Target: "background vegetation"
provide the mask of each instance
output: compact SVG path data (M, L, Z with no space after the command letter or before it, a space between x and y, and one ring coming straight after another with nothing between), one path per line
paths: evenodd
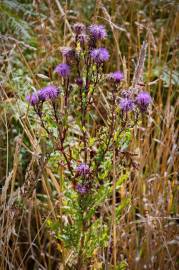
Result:
M117 269L163 269L177 269L179 260L179 239L177 235L179 231L178 222L179 215L178 186L177 177L179 164L178 155L178 120L177 116L179 76L178 67L179 23L178 13L179 7L176 1L159 0L141 1L136 0L120 1L114 0L110 1L104 0L100 1L86 0L73 1L47 0L42 1L16 0L5 0L0 2L0 36L0 67L1 71L0 100L0 209L0 269L76 269L74 265L76 260L73 249L64 245L65 241L54 237L56 222L61 219L68 224L71 222L70 215L63 215L60 203L68 203L64 197L64 189L68 189L68 184L63 183L64 174L61 166L55 166L58 156L54 156L45 166L43 172L40 165L43 161L44 141L39 139L43 131L32 111L25 102L25 96L34 89L39 89L52 80L53 67L61 61L60 47L71 45L72 37L72 25L79 21L88 24L95 22L104 24L108 30L109 38L106 42L112 58L105 68L106 73L117 68L124 71L127 77L126 87L130 86L142 43L145 39L148 43L144 79L146 88L151 94L154 100L153 108L150 112L148 119L139 130L133 132L138 132L138 141L134 135L128 147L137 154L136 159L138 169L123 172L125 176L117 187L119 199L117 206L118 219L116 227L117 231ZM97 246L93 251L88 264L85 269L114 269L112 264L105 266L106 255L110 254L110 222L107 235L103 235L105 243L103 248ZM100 120L108 114L108 104L104 104L102 93L96 102ZM102 212L96 223L97 235L99 230L103 211L108 215L110 221L112 200L108 199Z

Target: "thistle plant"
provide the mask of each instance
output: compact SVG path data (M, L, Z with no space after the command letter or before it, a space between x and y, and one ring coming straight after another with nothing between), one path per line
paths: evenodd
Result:
M54 155L57 167L63 169L64 181L60 181L63 196L60 207L61 208L59 220L49 220L48 225L55 236L65 249L69 249L73 251L74 260L71 266L77 269L83 269L89 265L94 255L99 249L103 249L106 255L104 265L112 265L116 267L119 262L117 254L116 228L120 215L120 202L116 202L117 189L125 180L132 168L138 168L134 159L135 154L128 150L131 141L133 129L138 126L145 115L152 100L149 94L135 81L135 85L127 89L123 89L124 76L122 71L114 70L109 74L105 74L105 63L110 60L110 52L105 48L103 43L107 36L107 31L103 25L92 25L87 27L81 23L76 23L73 28L74 34L74 39L71 47L64 47L61 51L63 62L54 67L54 78L58 77L58 81L28 95L26 99L34 109L45 132L46 140L46 150L50 155L48 162L52 162ZM100 107L96 102L96 97L100 95L99 87L110 93L105 96L108 103L108 110L106 115L99 114ZM106 213L106 209L111 212L111 220ZM65 215L70 221L63 220ZM64 255L62 250L62 261L64 261ZM113 254L110 253L113 248Z

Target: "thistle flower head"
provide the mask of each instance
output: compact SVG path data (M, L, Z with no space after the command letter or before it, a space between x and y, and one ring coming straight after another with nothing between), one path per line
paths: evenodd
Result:
M82 195L87 193L88 191L87 187L86 186L81 184L77 184L76 188L77 192L81 194Z
M85 25L81 23L75 23L73 26L73 28L74 32L78 35L82 33L84 30L85 32Z
M63 47L61 50L62 55L65 57L70 57L68 58L73 57L75 56L75 50L73 48L69 47Z
M50 100L55 100L53 99L57 98L58 94L59 94L59 90L56 86L50 85L49 85L38 91L38 94L39 100L43 101Z
M140 110L144 112L145 111L146 111L148 106L151 102L152 100L150 94L147 92L141 92L137 95L136 99L136 103Z
M125 112L132 111L134 108L134 102L129 98L122 98L119 103L119 105L122 111Z
M57 65L54 71L60 75L60 76L64 77L68 77L70 74L70 66L67 64L62 64L64 63Z
M39 103L39 98L37 93L33 93L30 95L26 96L26 100L30 103L30 105L34 106Z
M102 25L98 25L94 24L90 26L89 25L89 29L90 35L91 35L93 39L97 40L101 40L106 38L107 35L105 27Z
M107 49L103 48L99 48L97 49L93 49L90 54L92 59L93 59L93 61L99 64L100 63L104 63L102 62L108 61L109 57L109 53Z
M88 165L86 163L82 163L76 167L76 171L78 175L82 176L86 176L90 173L90 169Z
M109 79L110 79L116 83L120 83L120 82L124 77L123 73L120 71L116 71L112 73L111 73L108 75Z

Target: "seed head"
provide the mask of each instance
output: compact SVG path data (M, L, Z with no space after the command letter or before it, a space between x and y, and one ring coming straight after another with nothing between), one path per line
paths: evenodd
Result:
M65 57L70 58L75 56L75 50L73 48L69 47L63 47L61 50L62 55Z
M78 35L82 33L84 30L85 32L85 25L81 23L75 23L73 26L73 28L74 32Z

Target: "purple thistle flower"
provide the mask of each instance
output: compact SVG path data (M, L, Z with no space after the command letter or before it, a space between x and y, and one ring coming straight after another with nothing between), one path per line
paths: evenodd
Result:
M125 112L132 111L134 108L134 102L129 98L122 98L119 103L119 105L122 111Z
M59 94L59 90L56 86L50 85L49 85L38 91L38 96L41 101L44 101L49 99L51 100L55 100L53 99L57 98L58 94Z
M69 47L63 47L61 50L62 55L65 57L74 57L75 55L75 50L73 48Z
M75 23L73 26L73 28L74 32L78 35L82 33L85 29L85 25L81 23Z
M88 165L86 163L82 163L76 167L76 171L78 175L82 176L86 176L90 173L90 169Z
M96 40L100 40L105 39L107 35L105 27L102 25L94 25L96 24L89 26L89 31L92 37Z
M39 103L39 98L37 93L33 93L30 95L26 96L26 100L33 106L34 106Z
M150 94L147 92L141 92L137 95L136 99L136 103L139 108L142 112L146 111L148 106L151 102L152 100Z
M64 77L68 77L70 74L70 66L67 64L62 64L64 63L57 65L54 71L60 75L60 76Z
M109 57L109 53L107 49L103 48L99 48L97 49L93 49L90 54L92 59L94 60L94 62L98 63L98 64L103 62L108 61Z
M120 83L120 82L124 77L123 73L120 71L116 71L114 72L109 74L109 79L113 80L115 83Z
M88 190L86 186L81 184L77 184L76 188L77 192L78 192L82 195L88 192Z

